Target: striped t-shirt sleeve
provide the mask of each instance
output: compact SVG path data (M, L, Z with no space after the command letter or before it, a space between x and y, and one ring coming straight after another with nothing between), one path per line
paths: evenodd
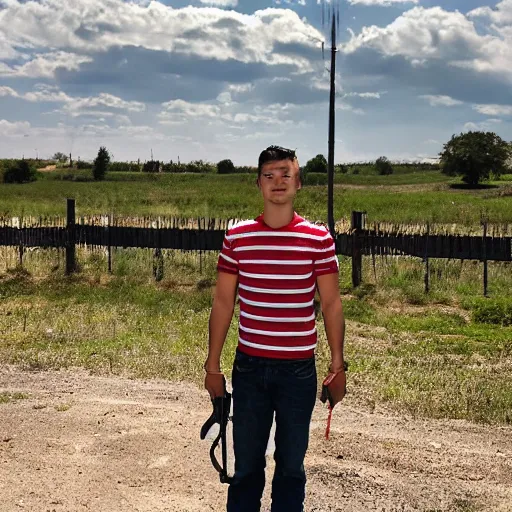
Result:
M217 270L225 272L234 274L238 274L238 262L235 254L232 247L232 242L227 239L227 233L225 237L224 236L223 246L218 259Z
M316 253L316 257L314 264L315 276L325 275L331 273L337 273L339 270L339 266L338 259L335 252L335 245L332 237L329 233L321 243L321 251Z

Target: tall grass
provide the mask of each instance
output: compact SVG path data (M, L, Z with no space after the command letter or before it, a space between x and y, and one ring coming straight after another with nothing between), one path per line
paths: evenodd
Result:
M115 250L113 256L113 275L106 273L107 261L104 251L78 250L80 273L70 277L63 276L64 260L58 250L32 251L26 254L24 269L16 268L16 252L9 259L5 248L1 259L7 264L0 268L0 363L13 363L29 369L39 369L81 366L95 373L191 380L201 386L202 366L207 350L208 320L216 274L216 253L199 255L164 250L164 279L156 283L153 276L152 251L137 249ZM347 323L346 357L349 362L349 393L371 409L380 404L418 416L468 419L472 421L507 424L511 422L512 398L512 326L496 323L493 314L482 312L481 302L511 305L512 276L508 265L495 263L489 267L490 299L481 298L481 264L432 261L432 292L423 294L423 267L420 260L409 258L377 258L375 269L370 258L364 258L363 286L353 290L350 281L350 259L341 257L340 262L340 284ZM227 337L222 364L228 376L237 340L238 306ZM319 315L318 369L320 374L327 370L329 354L322 322Z

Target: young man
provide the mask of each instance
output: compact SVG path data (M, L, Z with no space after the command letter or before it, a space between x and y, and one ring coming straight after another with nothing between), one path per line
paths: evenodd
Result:
M227 232L218 263L218 277L209 324L209 352L204 366L206 371L205 386L212 398L223 395L224 387L220 363L221 352L233 314L237 288L240 304L239 340L232 373L233 397L233 430L235 461L235 474L228 491L227 512L259 512L265 481L265 452L275 412L276 418L275 451L275 471L272 483L272 512L303 512L306 478L303 462L308 445L310 423L317 390L317 380L314 351L318 340L315 326L314 293L318 288L331 357L329 377L334 377L329 387L336 403L344 397L346 385L343 356L344 320L338 285L338 263L332 238L326 228L307 222L295 212L293 204L296 193L302 186L298 161L293 151L271 145L259 155L257 184L264 200L263 214L252 220L238 223Z

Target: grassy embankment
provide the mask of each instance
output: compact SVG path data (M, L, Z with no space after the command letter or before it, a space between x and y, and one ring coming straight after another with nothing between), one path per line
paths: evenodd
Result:
M510 265L491 263L489 267L490 299L482 299L480 262L431 261L432 290L428 296L423 293L423 266L420 260L405 258L377 259L375 271L370 260L364 262L364 286L354 291L350 284L350 259L340 258L340 281L348 323L346 356L350 363L349 391L369 407L385 404L418 416L462 418L474 421L506 424L512 422L512 275ZM81 274L65 279L62 258L57 251L31 252L25 255L25 270L16 269L9 249L0 249L5 266L0 265L0 362L36 369L82 366L94 372L201 381L201 366L206 352L207 326L217 255L205 255L201 274L196 255L165 252L165 279L159 283L152 281L150 250L115 250L113 276L107 275L105 254L80 251ZM129 183L115 181L99 184L46 181L8 190L0 186L0 195L27 214L64 213L60 204L68 194L77 193L77 206L95 212L116 204L116 213L137 214L180 213L186 216L206 215L201 208L218 208L229 216L241 216L226 197L237 183L238 206L251 216L258 207L252 185L239 177L208 177L164 177L162 181ZM390 195L389 189L344 189L337 203L342 211L351 192L367 194L355 196L358 203L367 196L372 206L404 194L414 197L419 209L433 212L423 189ZM511 197L484 198L495 189L473 192L447 190L441 182L440 190L429 190L435 205L453 194L469 208L477 199L495 206L502 199L505 206L489 207L496 215L511 210ZM237 338L235 317L229 333L222 363L228 372ZM320 317L319 369L321 374L327 365L328 351ZM322 208L314 203L315 188L300 196L311 218ZM390 212L398 218L369 216L371 220L400 221L401 211L396 207ZM448 208L439 220L444 223L455 221ZM412 208L408 212L411 221L421 221ZM472 214L479 221L478 208ZM136 196L139 200L133 212Z

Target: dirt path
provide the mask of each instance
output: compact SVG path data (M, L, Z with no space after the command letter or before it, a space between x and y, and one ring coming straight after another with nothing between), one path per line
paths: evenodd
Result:
M83 371L25 372L12 367L0 368L0 392L22 392L29 397L0 405L0 511L67 512L91 510L95 512L223 511L227 487L220 484L208 458L209 443L199 441L198 431L210 412L210 405L203 391L189 384L91 376ZM306 508L307 512L340 511L512 511L512 428L479 426L457 421L418 421L380 411L370 412L349 398L334 415L331 441L323 440L326 412L319 402L314 414L310 450L306 460L308 483ZM269 508L269 494L267 490L263 510ZM269 459L269 472L274 463Z

